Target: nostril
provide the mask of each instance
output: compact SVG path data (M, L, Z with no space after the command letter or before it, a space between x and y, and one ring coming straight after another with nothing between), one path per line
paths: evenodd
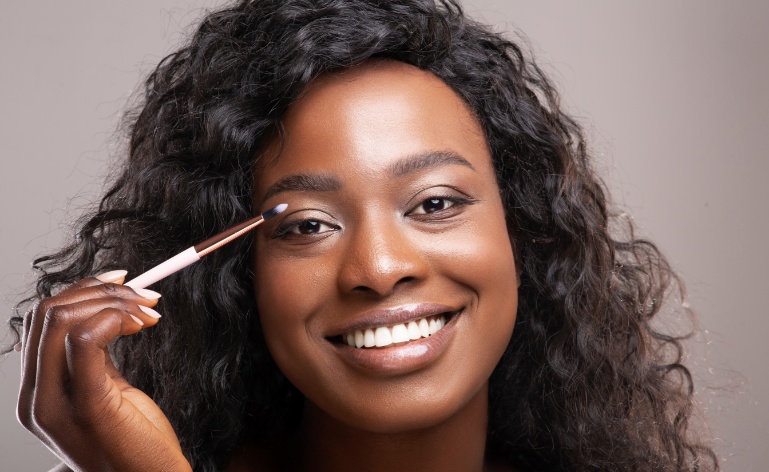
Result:
M419 268L402 267L396 268L389 268L390 270L364 270L354 267L340 275L340 288L344 291L362 296L379 298L389 296L395 291L416 284L426 276L426 271Z
M400 279L396 284L407 283L416 280L416 278L412 276L408 276Z
M379 291L384 288L382 287L378 289L374 287L363 285L357 285L351 291L363 294L380 295L380 296L385 293ZM384 291L388 292L392 290L396 287L400 285L407 284L416 281L418 277L411 276L407 276L401 278L393 285L388 289Z

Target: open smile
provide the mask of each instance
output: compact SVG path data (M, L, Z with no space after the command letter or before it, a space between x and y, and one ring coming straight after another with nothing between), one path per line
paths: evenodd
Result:
M399 344L426 338L433 335L443 328L451 317L455 316L459 311L449 313L444 313L424 317L404 323L387 326L378 326L350 331L338 337L336 341L345 343L349 346L360 349L385 347L395 344Z
M357 321L356 326L345 329L342 333L327 338L338 355L347 362L366 371L388 375L400 375L425 367L440 357L449 345L458 324L457 320L464 311L464 307L452 310L444 306L428 305L419 305L417 309L411 310L409 316L402 310L367 317L369 322ZM393 322L392 317L399 318ZM370 321L379 318L378 322Z

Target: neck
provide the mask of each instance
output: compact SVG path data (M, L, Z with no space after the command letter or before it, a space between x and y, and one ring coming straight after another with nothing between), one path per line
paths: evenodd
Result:
M414 470L427 471L483 471L488 415L488 386L486 385L458 412L437 425L415 431L391 433L374 432L345 424L330 416L310 403L306 404L300 442L300 470L347 472L364 470L371 471Z

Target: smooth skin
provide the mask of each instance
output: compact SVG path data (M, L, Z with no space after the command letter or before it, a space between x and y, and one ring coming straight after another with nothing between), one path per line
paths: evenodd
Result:
M247 441L233 455L227 471L476 471L509 470L495 465L484 454L488 420L488 380L510 339L516 317L518 280L512 246L488 148L481 126L458 95L431 73L386 59L316 79L285 115L286 144L281 150L276 139L265 147L255 173L254 211L262 211L285 201L289 210L264 224L255 234L254 268L256 301L268 346L280 369L306 397L305 412L299 434L290 443L267 448ZM129 386L115 370L104 347L118 335L130 335L142 329L129 315L137 316L147 329L156 323L137 307L155 304L117 283L87 279L40 303L25 326L23 381L19 407L20 421L76 470L166 471L189 470L169 423L150 399ZM386 368L359 366L340 353L339 331L374 311L427 303L438 304L458 313L445 328L445 342L420 360L401 368L396 360ZM36 383L38 363L54 379ZM380 352L399 352L391 345Z
M518 280L512 247L489 150L480 125L458 95L433 74L396 61L375 61L341 73L318 78L291 108L284 120L286 139L282 152L276 140L262 157L262 165L256 172L254 197L257 210L288 202L288 210L268 223L256 236L255 263L255 294L268 347L281 370L307 398L295 469L321 471L367 470L484 471L489 378L510 339L516 317ZM336 335L366 312L420 303L436 303L460 310L447 347L427 363L414 368L390 371L362 368L340 355Z
M192 470L183 455L176 435L163 413L149 397L129 384L117 371L107 351L108 344L118 336L134 334L157 323L160 316L150 308L156 305L159 295L149 291L140 291L144 296L123 285L123 275L114 278L88 278L71 285L57 294L38 303L25 317L22 345L22 376L17 413L19 421L74 470L91 471L187 471ZM56 470L68 470L62 466Z

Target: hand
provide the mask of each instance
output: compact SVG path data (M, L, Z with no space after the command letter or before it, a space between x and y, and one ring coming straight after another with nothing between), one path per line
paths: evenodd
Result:
M147 290L135 290L121 285L126 271L114 271L95 278L84 279L66 288L56 295L39 302L25 317L21 347L22 359L22 377L17 413L20 422L75 471L190 471L191 467L183 456L177 436L162 411L147 395L130 385L118 372L106 348L118 335L131 335L156 324L161 316L150 307L155 306L160 295Z

